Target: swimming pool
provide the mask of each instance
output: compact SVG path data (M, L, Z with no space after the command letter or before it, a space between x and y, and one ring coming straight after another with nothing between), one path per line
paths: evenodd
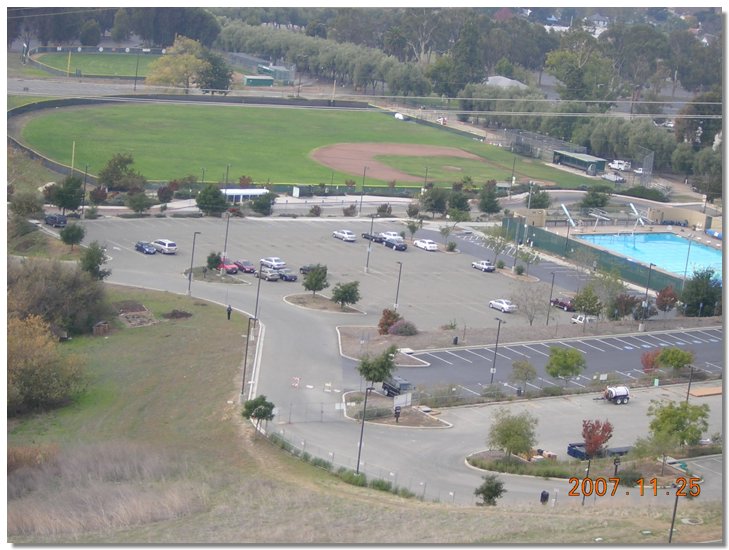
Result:
M682 277L686 271L686 276L690 278L696 269L712 268L718 277L722 279L722 257L721 242L702 236L702 240L718 243L718 248L703 244L694 238L690 244L688 239L669 233L622 233L616 234L576 235L575 238L589 242L632 260L643 263L647 266L652 263L659 268ZM688 270L685 269L688 256Z

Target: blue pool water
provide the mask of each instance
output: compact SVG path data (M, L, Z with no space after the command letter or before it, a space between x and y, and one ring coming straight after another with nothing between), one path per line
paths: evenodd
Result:
M691 277L696 269L712 268L718 277L722 279L722 258L721 241L703 235L700 237L702 241L711 243L711 245L703 244L695 239L691 242L689 250L689 240L671 233L643 233L629 234L574 235L577 238L595 244L617 254L647 265L651 263L664 270L683 277L688 256L688 264L687 277Z

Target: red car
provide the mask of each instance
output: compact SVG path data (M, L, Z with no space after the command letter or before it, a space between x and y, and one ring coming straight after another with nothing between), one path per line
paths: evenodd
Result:
M234 274L238 273L238 268L234 263L230 263L226 260L224 260L218 265L217 269L220 270L224 270L228 274Z
M575 310L572 299L564 297L558 297L551 300L551 305L559 308L569 312L574 312Z
M252 262L245 260L237 260L233 262L240 272L247 273L255 273L256 267Z

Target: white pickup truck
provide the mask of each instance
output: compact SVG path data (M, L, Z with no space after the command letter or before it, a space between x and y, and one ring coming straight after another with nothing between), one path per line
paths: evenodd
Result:
M579 324L592 323L597 321L597 316L584 315L580 314L572 317L570 322L573 324Z
M615 160L611 161L608 165L612 170L629 171L631 168L631 161L619 160Z

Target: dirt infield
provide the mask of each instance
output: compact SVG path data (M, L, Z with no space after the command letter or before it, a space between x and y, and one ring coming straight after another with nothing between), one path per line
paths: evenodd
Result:
M416 182L422 180L422 176L414 176L394 169L375 160L375 156L382 155L434 157L457 157L483 161L476 155L456 148L421 145L383 143L341 143L316 149L309 155L313 160L330 168L353 174L361 174L367 166L367 176L376 179L388 181Z

